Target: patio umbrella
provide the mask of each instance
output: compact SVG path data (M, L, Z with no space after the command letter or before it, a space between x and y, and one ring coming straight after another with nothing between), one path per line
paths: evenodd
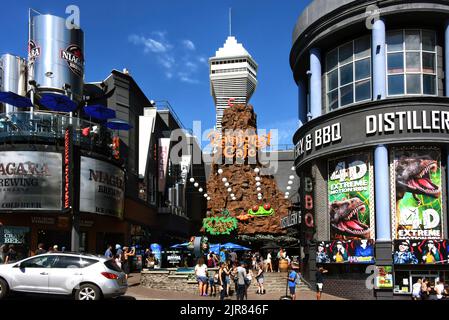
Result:
M110 121L106 123L106 126L111 129L116 130L124 130L126 131L132 128L133 127L124 121L120 120L113 120L115 121Z
M69 97L66 96L61 94L49 93L44 93L46 94L42 94L41 98L39 101L40 104L48 109L55 111L62 112L71 112L75 111L78 107L76 103L72 101Z
M251 249L237 244L231 243L226 243L221 246L228 250L241 251L250 251Z
M219 244L210 244L209 247L209 251L211 252L215 252L213 253L219 254L221 247L221 245Z
M89 105L84 108L84 111L91 117L100 120L104 120L117 117L116 116L116 112L113 110L106 107L102 105Z
M30 99L26 97L17 94L13 92L0 92L0 102L1 102L20 108L32 107L32 103Z

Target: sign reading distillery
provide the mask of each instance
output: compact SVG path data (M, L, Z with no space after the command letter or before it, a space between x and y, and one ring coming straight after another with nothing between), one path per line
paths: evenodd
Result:
M404 143L427 142L448 144L449 130L449 109L446 105L430 104L426 102L419 104L415 103L406 105L400 105L385 102L368 107L364 104L335 111L305 125L296 132L294 137L297 165L301 165L309 160L334 153L367 146L400 141Z
M114 216L122 218L124 207L124 178L125 178L123 170L113 165L103 161L85 157L81 157L80 188L80 211Z
M58 153L30 151L8 151L4 152L0 152L0 210L61 210L62 204L62 155Z

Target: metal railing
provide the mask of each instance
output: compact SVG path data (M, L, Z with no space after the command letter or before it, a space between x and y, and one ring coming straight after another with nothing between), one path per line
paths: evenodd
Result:
M112 150L111 146L112 142L113 131L98 123L75 117L71 117L64 113L36 111L38 112L18 112L4 113L0 114L0 142L16 141L23 139L37 138L45 140L64 139L65 131L68 126L73 127L73 139L74 143L81 146L81 148L99 151L108 155L112 154Z

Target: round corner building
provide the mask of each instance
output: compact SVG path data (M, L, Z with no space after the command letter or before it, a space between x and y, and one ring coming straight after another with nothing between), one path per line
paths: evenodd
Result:
M302 221L301 232L306 257L304 274L313 282L317 267L328 269L323 292L354 299L410 299L413 284L424 277L431 283L449 280L448 202L449 88L449 1L391 1L315 0L300 14L293 33L293 44L290 55L290 63L299 94L299 114L300 126L294 135L296 171L301 178Z

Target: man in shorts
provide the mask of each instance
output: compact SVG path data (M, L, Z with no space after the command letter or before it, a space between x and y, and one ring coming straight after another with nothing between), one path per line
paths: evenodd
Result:
M288 285L290 293L292 300L296 300L296 287L297 279L299 276L299 274L293 269L291 265L289 265L289 269L288 274L289 272L288 279Z
M317 270L316 275L316 283L317 289L316 287L317 293L317 300L321 300L321 296L323 288L323 274L329 272L326 270L322 267L321 267Z

